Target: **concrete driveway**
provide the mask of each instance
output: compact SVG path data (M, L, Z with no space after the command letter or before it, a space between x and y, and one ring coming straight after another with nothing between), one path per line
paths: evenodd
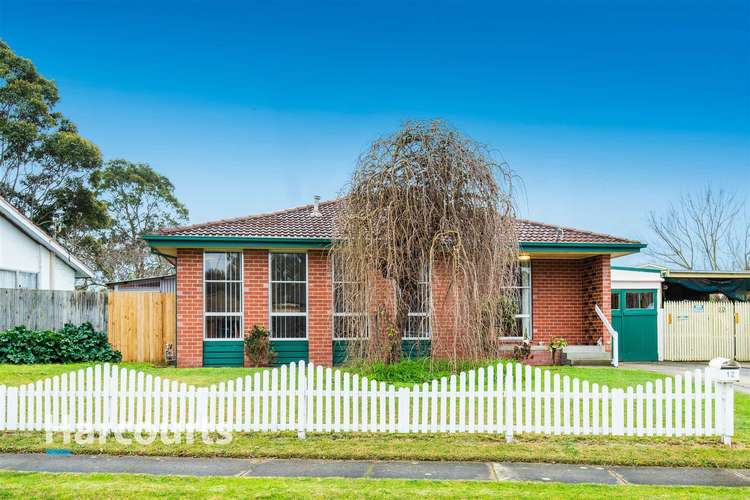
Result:
M621 362L620 367L627 369L636 369L650 371L671 376L682 374L686 371L691 371L697 369L703 369L708 366L708 362ZM750 395L750 367L742 367L740 371L740 382L734 386L736 390Z

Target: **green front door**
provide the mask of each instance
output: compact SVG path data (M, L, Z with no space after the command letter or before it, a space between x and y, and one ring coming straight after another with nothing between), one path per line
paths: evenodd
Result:
M656 290L643 290L613 289L612 294L612 326L618 333L619 361L658 361L658 347Z

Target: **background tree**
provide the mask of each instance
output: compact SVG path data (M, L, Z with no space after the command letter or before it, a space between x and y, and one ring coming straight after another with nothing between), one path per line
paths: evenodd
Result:
M656 239L648 248L647 253L667 265L689 270L742 270L750 268L750 219L747 215L745 200L723 190L715 191L708 185L700 192L681 196L678 204L670 204L667 210L661 214L650 212L648 219L648 224Z
M54 109L60 99L54 82L39 75L31 61L17 56L7 44L0 39L0 194L45 230L64 241L72 234L92 229L102 229L109 224L106 207L96 196L88 181L90 175L101 167L101 153L97 147L78 133L75 125Z
M146 233L168 226L172 226L188 222L188 210L174 195L174 187L167 177L159 174L146 163L133 163L126 160L118 159L107 162L104 168L92 175L91 182L101 200L105 203L113 224L106 229L80 235L79 247L84 249L86 258L101 272L100 280L104 282L159 275L171 272L173 268L166 260L152 253L141 237Z
M360 158L343 201L343 209L337 222L339 234L333 247L337 278L343 285L334 292L348 311L369 311L379 295L394 299L393 304L378 308L374 318L354 317L353 332L368 331L367 342L349 342L350 356L375 358L390 362L400 357L402 336L409 326L409 309L416 306L429 312L433 338L450 329L457 334L446 337L452 340L447 352L437 353L453 360L463 357L486 358L499 355L499 338L513 322L506 319L512 308L504 307L513 299L507 286L515 283L518 243L513 227L514 205L511 193L511 173L504 164L496 162L488 150L440 122L408 123L396 133L376 141ZM440 274L446 282L426 297L422 283L429 268ZM438 312L442 318L452 318L452 325L434 321Z

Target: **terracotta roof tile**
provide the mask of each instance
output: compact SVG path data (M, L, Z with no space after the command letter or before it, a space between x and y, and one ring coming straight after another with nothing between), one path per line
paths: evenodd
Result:
M334 236L336 215L340 199L320 202L319 206L320 216L312 215L314 205L306 205L276 212L253 215L161 230L156 235L175 236L287 238L304 239L330 239ZM528 243L536 242L547 243L594 243L631 244L635 241L604 234L536 222L518 218L515 222L520 241Z

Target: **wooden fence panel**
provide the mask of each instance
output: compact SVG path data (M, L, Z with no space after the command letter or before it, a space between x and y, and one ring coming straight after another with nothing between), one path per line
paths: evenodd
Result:
M664 359L668 361L705 361L717 357L735 358L741 361L750 360L750 304L746 303L725 301L664 301L664 341L665 348Z
M107 327L107 292L20 289L12 288L10 289L0 289L0 331L23 325L31 329L40 330L56 330L62 328L67 322L78 325L85 322L90 322L97 331L105 331Z
M166 345L175 343L176 332L175 315L175 294L155 292L117 292L111 291L109 295L109 322L108 331L110 343L123 354L123 361L163 362Z

